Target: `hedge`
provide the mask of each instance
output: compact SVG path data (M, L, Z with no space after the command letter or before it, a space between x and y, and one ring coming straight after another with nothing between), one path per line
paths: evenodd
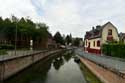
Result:
M8 53L7 52L6 50L0 50L0 55L4 55Z
M125 44L105 44L102 46L102 50L103 54L114 57L125 58Z
M5 49L9 50L14 49L14 45L6 44L0 44L0 49Z

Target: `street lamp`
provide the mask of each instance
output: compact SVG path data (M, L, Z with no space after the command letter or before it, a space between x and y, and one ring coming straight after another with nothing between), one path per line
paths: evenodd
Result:
M18 20L13 14L12 17L12 21L15 22L16 26L15 31L15 56L17 53L16 52L17 48L17 44L16 46L17 42L17 26Z

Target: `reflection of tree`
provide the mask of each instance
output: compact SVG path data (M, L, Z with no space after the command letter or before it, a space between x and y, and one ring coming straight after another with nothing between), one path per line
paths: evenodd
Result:
M72 56L69 54L63 56L66 61L68 62L71 58Z
M55 60L53 63L54 68L57 70L59 70L62 65L64 64L64 61L62 57L60 57L56 59Z
M72 56L72 52L67 52L63 55L64 59L68 62L71 58Z

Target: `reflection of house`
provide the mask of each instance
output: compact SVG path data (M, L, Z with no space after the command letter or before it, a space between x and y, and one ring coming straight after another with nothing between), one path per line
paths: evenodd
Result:
M98 27L97 25L95 29L93 26L92 30L91 30L87 32L86 33L84 41L85 41L85 46L84 44L85 48L85 51L92 53L101 54L101 48L102 44L106 43L108 41L115 41L113 40L118 41L119 41L119 38L117 28L110 22L107 23L102 26L98 25Z
M120 41L124 42L125 44L125 33L120 33L119 35Z

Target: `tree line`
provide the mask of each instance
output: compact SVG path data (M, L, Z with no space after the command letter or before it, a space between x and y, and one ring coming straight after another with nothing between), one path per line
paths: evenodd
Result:
M17 47L21 48L28 47L29 49L30 44L30 40L33 40L34 47L46 47L46 43L48 42L48 38L49 34L51 34L48 30L49 26L48 26L44 23L38 22L40 23L36 23L31 20L32 19L22 17L21 19L20 17L20 19L15 16L10 17L12 18L8 18L2 19L4 18L0 17L0 45L1 43L1 42L5 44L14 45L16 41ZM72 38L72 35L71 34L64 36L59 32L56 32L54 36L53 37L54 41L55 40L57 44L64 45L73 45L78 46L80 41L79 38ZM17 40L14 39L17 38Z
M38 43L43 42L41 43L47 42L48 34L49 34L48 27L45 23L34 23L31 19L22 17L21 19L18 18L14 16L10 17L12 18L8 18L2 19L4 18L0 17L0 34L1 40L7 40L2 42L12 44L14 45L16 33L17 31L17 46L29 46L30 39L31 40L35 41L34 42L34 43Z
M58 43L62 44L62 45L75 46L80 46L81 41L83 44L83 42L82 38L77 38L79 37L73 38L71 34L65 36L61 35L61 33L60 32L56 32L56 34L54 36L54 40Z

